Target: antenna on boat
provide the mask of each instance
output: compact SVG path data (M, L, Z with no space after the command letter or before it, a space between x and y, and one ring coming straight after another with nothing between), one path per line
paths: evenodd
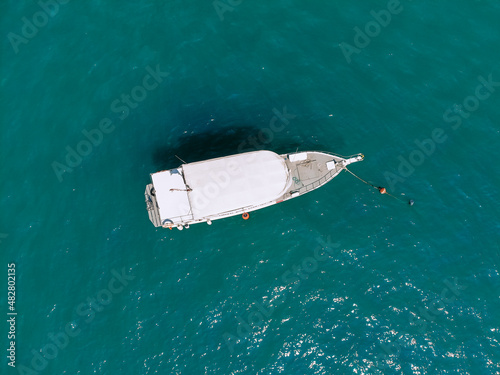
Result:
M406 201L389 193L387 191L385 187L378 187L362 179L358 176L345 167L344 168L345 170L366 184L376 189L382 194L386 194L402 202L404 202ZM411 198L408 202L409 206L413 206L414 202Z
M176 155L174 155L175 157L179 159L179 160L185 164L188 164L178 156Z

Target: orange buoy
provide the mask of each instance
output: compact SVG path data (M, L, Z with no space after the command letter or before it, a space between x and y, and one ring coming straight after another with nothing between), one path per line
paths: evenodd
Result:
M387 192L385 188L383 187L379 187L378 189L381 194L386 194Z
M245 220L248 220L250 216L249 214L245 212L245 213L242 214L242 218Z

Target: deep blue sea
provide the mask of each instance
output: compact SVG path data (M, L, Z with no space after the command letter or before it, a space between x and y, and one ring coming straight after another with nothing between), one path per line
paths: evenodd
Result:
M307 1L289 0L144 1L60 0L2 1L1 24L0 250L1 374L134 374L500 374L500 3L496 0ZM344 172L327 185L300 198L254 212L247 222L236 216L180 231L155 228L148 219L143 193L152 173L181 165L175 155L189 162L261 149L283 152L322 150L345 155L364 153L365 160L349 169L374 186L386 186L391 198Z

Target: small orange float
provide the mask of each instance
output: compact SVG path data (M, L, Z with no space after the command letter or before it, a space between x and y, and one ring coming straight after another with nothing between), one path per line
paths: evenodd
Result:
M378 189L381 194L386 194L387 192L385 188L383 187L379 187Z
M245 220L248 220L250 216L248 212L247 214L246 212L242 214L242 218Z

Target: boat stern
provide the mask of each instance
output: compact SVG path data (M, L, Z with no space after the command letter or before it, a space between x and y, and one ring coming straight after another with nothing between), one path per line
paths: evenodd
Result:
M149 218L155 227L159 227L162 226L161 221L158 205L156 198L156 193L153 184L147 184L145 191L145 200Z

